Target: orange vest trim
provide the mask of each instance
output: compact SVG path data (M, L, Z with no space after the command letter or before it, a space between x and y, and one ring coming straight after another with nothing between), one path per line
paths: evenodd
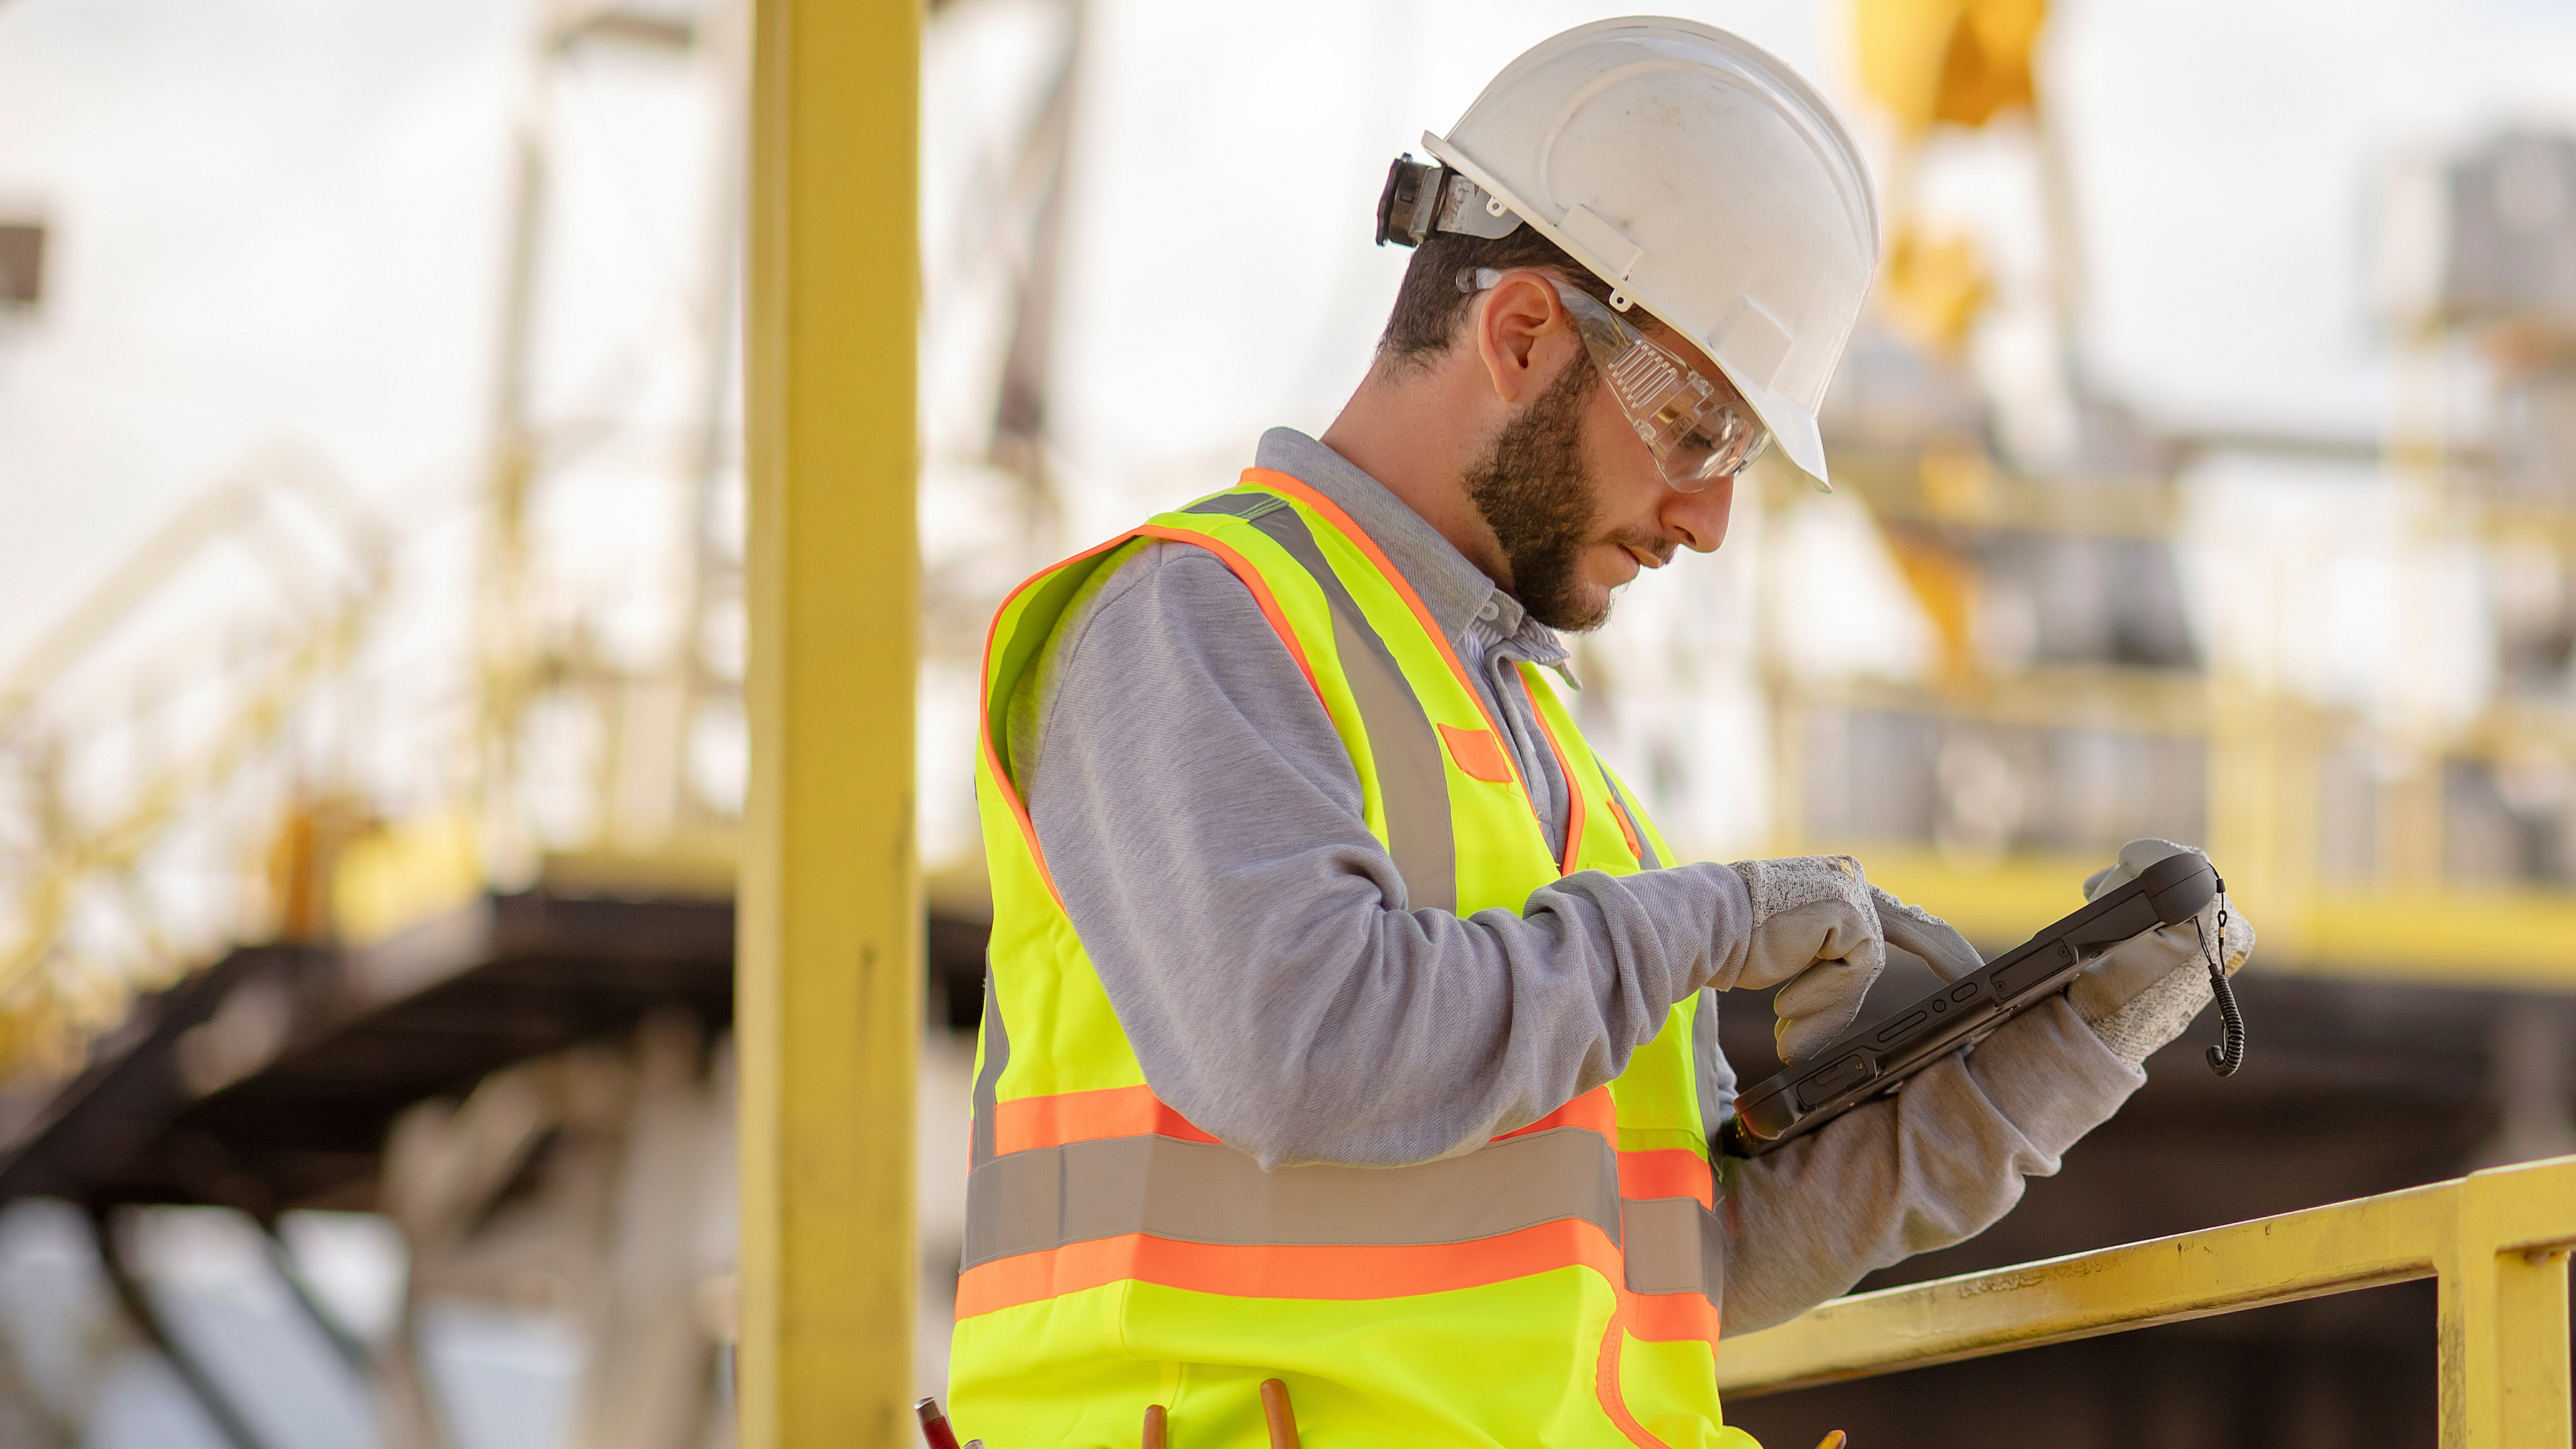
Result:
M1219 1140L1195 1126L1143 1085L1015 1099L995 1103L995 1155L1091 1140L1150 1135L1211 1144Z
M1492 1140L1501 1141L1560 1127L1580 1127L1593 1131L1615 1144L1618 1132L1615 1101L1607 1086L1595 1088L1573 1099L1555 1111L1522 1128L1498 1136Z
M1063 902L1044 859L1029 813L1011 778L994 738L991 726L991 709L979 710L979 746L985 762L1005 798L1040 877L1059 910L1063 910ZM1065 568L1125 543L1131 535L1121 535L1071 556L1023 581L1008 594L988 626L987 639L981 664L982 679L989 682L1001 640L1001 627L1020 597Z
M1152 1135L1205 1144L1222 1140L1197 1127L1143 1085L997 1101L995 1105L995 1155L1085 1141ZM1627 1199L1694 1198L1704 1207L1714 1208L1713 1173L1706 1159L1686 1148L1615 1151L1620 1196ZM1592 1131L1615 1145L1618 1132L1613 1104L1605 1088L1597 1088L1529 1126L1495 1137L1497 1142L1564 1127L1577 1127Z
M1701 1292L1681 1292L1652 1294L1622 1294L1622 1311L1630 1336L1646 1342L1703 1341L1713 1346L1720 1341L1720 1312Z
M1642 861L1646 854L1640 833L1615 789L1608 792L1609 805L1613 818L1620 830L1625 844L1631 856Z
M1640 1449L1670 1449L1641 1425L1626 1407L1619 1383L1619 1370L1624 1314L1614 1314L1604 1333L1603 1340L1596 1362L1596 1395L1606 1414L1629 1441Z
M1570 1217L1467 1243L1431 1245L1218 1245L1133 1234L1076 1243L981 1264L960 1275L956 1312L959 1319L1130 1279L1223 1296L1257 1298L1372 1300L1474 1288L1567 1267L1588 1267L1624 1295L1620 1249L1595 1223Z
M1579 856L1586 820L1587 809L1582 789L1543 711L1539 707L1526 668L1518 677L1534 717L1559 767L1569 802L1564 846L1560 862L1560 869L1571 873Z
M1713 1174L1708 1163L1697 1153L1686 1148L1619 1151L1616 1156L1620 1196L1624 1199L1644 1200L1687 1197L1695 1199L1702 1207L1713 1209Z

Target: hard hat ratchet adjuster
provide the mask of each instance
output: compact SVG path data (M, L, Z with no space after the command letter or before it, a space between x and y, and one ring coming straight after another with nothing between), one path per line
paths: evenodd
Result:
M1435 232L1449 232L1489 239L1505 237L1522 226L1521 218L1468 177L1440 163L1415 162L1408 151L1392 162L1377 208L1376 243L1416 247Z

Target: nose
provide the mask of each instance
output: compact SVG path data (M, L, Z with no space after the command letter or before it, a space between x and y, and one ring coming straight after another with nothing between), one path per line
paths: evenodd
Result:
M1659 519L1667 535L1693 551L1707 554L1721 547L1728 529L1736 480L1731 474L1700 493L1686 494L1667 488Z

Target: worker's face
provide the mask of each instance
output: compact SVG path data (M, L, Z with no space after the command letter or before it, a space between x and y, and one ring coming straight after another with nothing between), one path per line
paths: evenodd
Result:
M1568 325L1559 347L1555 376L1507 417L1466 479L1469 495L1497 537L1510 571L1510 589L1532 616L1555 628L1580 631L1599 627L1610 614L1613 591L1647 568L1663 566L1682 548L1708 553L1721 545L1727 529L1735 481L1730 477L1695 495L1674 491ZM1665 329L1650 335L1709 376L1719 375L1703 354Z

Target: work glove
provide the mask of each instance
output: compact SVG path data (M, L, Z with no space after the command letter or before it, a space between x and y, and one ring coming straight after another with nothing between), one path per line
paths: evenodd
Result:
M1866 993L1884 967L1889 942L1925 957L1946 981L1980 966L1976 951L1946 924L1868 883L1858 862L1849 856L1813 856L1737 862L1731 866L1746 884L1754 919L1742 967L1709 983L1718 989L1781 987L1773 1000L1775 1048L1784 1062L1805 1059L1833 1041L1856 1018Z
M2216 895L2193 919L2151 931L2113 947L2074 978L2067 991L2069 1003L2114 1053L2135 1066L2179 1035L2213 998L2207 963L2212 950L2231 976L2247 962L2256 936L2241 912L2229 908L2223 934L2217 920L2227 899ZM2114 865L2087 878L2084 887L2087 901L2138 877L2147 867L2174 854L2202 852L2162 839L2142 838L2124 844Z

